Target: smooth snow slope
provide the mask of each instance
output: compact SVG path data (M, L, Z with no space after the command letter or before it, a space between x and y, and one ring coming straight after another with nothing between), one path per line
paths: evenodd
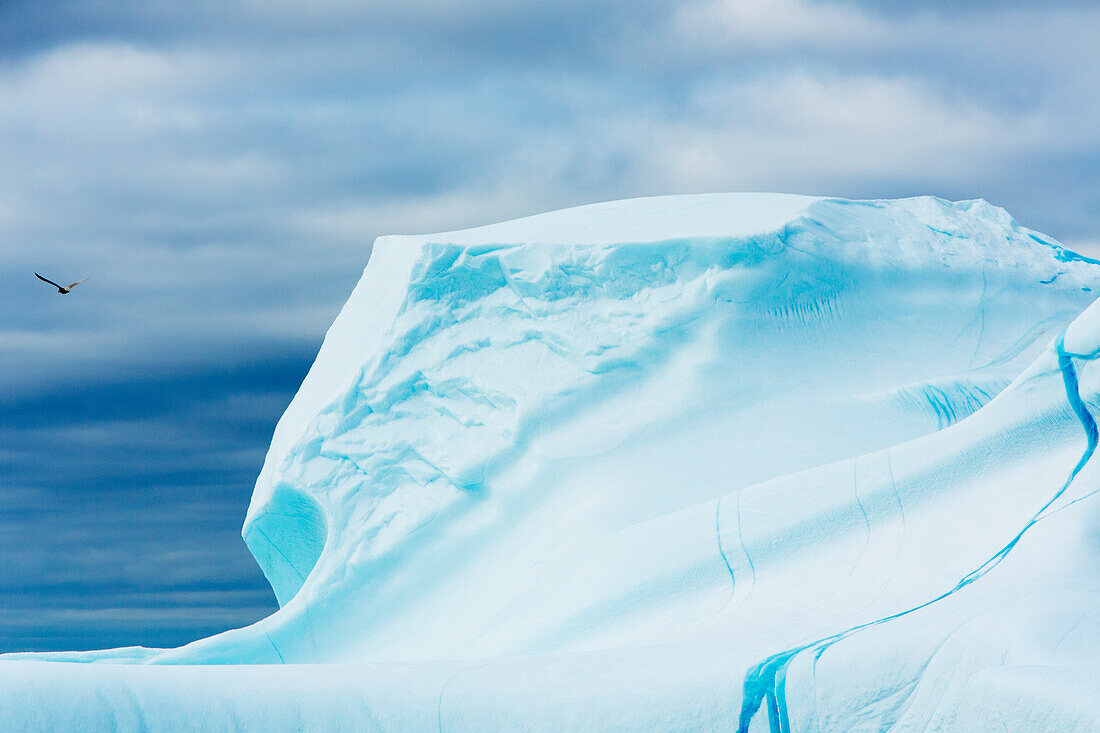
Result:
M166 729L180 725L405 729L703 728L758 730L1090 729L1100 725L1097 526L1094 412L1099 401L1100 307L1089 308L1100 265L1066 251L983 201L953 203L931 198L862 202L750 193L636 199L573 209L461 232L378 239L363 279L328 334L316 363L277 429L242 532L283 606L265 621L174 650L120 650L35 657L115 665L0 661L0 711L42 727L109 721Z

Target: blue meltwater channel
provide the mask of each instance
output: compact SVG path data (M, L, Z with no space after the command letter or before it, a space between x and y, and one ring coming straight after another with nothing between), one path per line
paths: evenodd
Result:
M1062 496L1092 456L1097 446L1098 438L1097 424L1080 394L1078 377L1073 362L1073 357L1088 358L1084 355L1069 354L1064 349L1064 330L1056 340L1055 347L1068 401L1086 433L1087 445L1081 457L1062 486L1030 519L1010 542L974 570L961 579L953 588L924 603L884 617L854 626L832 635L770 656L749 670L743 684L743 701L739 718L738 733L748 733L749 725L766 700L770 730L774 733L790 733L790 725L785 690L787 669L796 655L812 648L817 659L832 645L863 629L885 623L925 608L953 594L982 577L1002 561L1032 526L1041 519L1045 511Z

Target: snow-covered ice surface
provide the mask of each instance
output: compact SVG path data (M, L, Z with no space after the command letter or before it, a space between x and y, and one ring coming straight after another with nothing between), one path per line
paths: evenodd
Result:
M1100 264L1069 252L984 201L851 201L755 193L643 198L577 208L460 232L379 238L362 280L330 330L313 368L277 428L242 533L278 596L282 609L257 624L173 649L5 656L0 661L0 720L26 729L489 730L1100 730L1100 510L1096 412L1100 403L1100 306L1091 307Z

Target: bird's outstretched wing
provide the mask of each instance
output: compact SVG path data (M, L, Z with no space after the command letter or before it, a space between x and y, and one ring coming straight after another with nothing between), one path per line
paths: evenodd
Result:
M54 282L46 278L35 272L37 278L58 288L61 289L61 286Z
M69 288L67 289L71 289L80 284L87 281L87 280L91 278L84 278L86 279L73 283L67 287Z

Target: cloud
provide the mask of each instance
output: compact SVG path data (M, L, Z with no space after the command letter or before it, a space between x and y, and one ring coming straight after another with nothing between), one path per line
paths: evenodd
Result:
M700 0L680 6L675 15L677 30L686 40L708 45L748 51L762 47L787 48L797 45L832 46L855 43L862 46L871 43L881 43L893 35L891 27L875 20L853 6L804 0Z
M668 179L687 187L793 187L834 185L840 194L873 196L873 186L888 186L898 181L897 171L905 170L910 187L977 187L1006 168L1005 154L1015 156L1042 145L1051 132L1049 119L1036 113L1001 114L971 103L951 101L912 79L853 76L824 77L798 72L735 84L718 84L699 89L692 97L690 110L675 121L661 125L655 159Z

